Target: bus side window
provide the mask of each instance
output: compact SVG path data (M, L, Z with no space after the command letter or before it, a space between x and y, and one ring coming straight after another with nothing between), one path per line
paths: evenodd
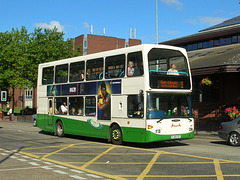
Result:
M55 109L55 114L59 114L64 115L68 114L68 109L67 98L65 97L57 97L59 98L55 98L55 106L57 109L56 111Z
M102 79L103 77L103 58L97 58L99 59L88 60L86 66L87 71L86 74L86 80L93 80Z
M143 98L139 98L139 95L129 95L128 98L128 117L131 118L143 118L144 116L144 105Z
M124 77L125 58L125 56L123 53L122 55L118 55L109 57L106 58L105 63L105 79L112 78L117 78Z
M70 71L69 80L70 82L83 81L85 76L84 74L85 70L85 62L83 61L79 62L73 63L70 64Z
M83 97L70 97L69 100L69 108L70 112L69 110L69 115L77 115L82 116L84 111L83 110Z
M85 115L88 116L95 116L96 114L96 97L94 96L88 96L90 97L86 97L85 100Z
M62 64L64 65L60 65L56 66L55 75L55 83L66 83L68 80L68 64Z
M54 69L54 67L52 66L50 67L43 68L42 73L42 83L43 85L48 84L53 84Z
M139 52L129 53L127 57L128 66L127 69L127 75L128 77L135 76L142 76L144 74L143 69L143 64L142 53L140 50Z

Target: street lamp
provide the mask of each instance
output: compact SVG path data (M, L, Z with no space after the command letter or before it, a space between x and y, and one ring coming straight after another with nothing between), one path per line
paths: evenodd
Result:
M158 0L156 0L156 44L158 44Z

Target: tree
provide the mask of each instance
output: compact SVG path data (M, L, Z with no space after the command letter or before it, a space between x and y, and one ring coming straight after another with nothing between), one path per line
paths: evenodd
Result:
M46 29L36 28L33 33L28 33L26 28L22 26L21 30L15 29L13 28L11 32L0 33L0 89L7 89L12 88L13 92L12 96L14 99L14 90L17 88L29 88L36 87L37 81L38 65L41 63L48 62L81 55L81 53L73 49L73 42L70 40L64 41L64 32L58 32L56 28L52 29Z

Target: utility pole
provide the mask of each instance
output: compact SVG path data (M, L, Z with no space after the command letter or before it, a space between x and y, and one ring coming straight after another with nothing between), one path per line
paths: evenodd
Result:
M156 44L158 44L158 0L156 0Z

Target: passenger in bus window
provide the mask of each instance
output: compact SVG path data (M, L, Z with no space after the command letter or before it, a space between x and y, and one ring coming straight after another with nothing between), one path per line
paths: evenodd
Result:
M77 115L76 110L73 106L71 109L70 115Z
M128 76L133 76L134 74L133 62L131 61L129 61L128 64Z
M76 114L82 116L83 115L82 110L80 107L78 110L78 114Z
M176 65L175 64L171 64L171 68L168 70L167 75L179 75L178 71L176 69Z
M61 105L61 108L62 114L67 114L67 109L68 111L67 107L66 102L62 102L64 103Z

